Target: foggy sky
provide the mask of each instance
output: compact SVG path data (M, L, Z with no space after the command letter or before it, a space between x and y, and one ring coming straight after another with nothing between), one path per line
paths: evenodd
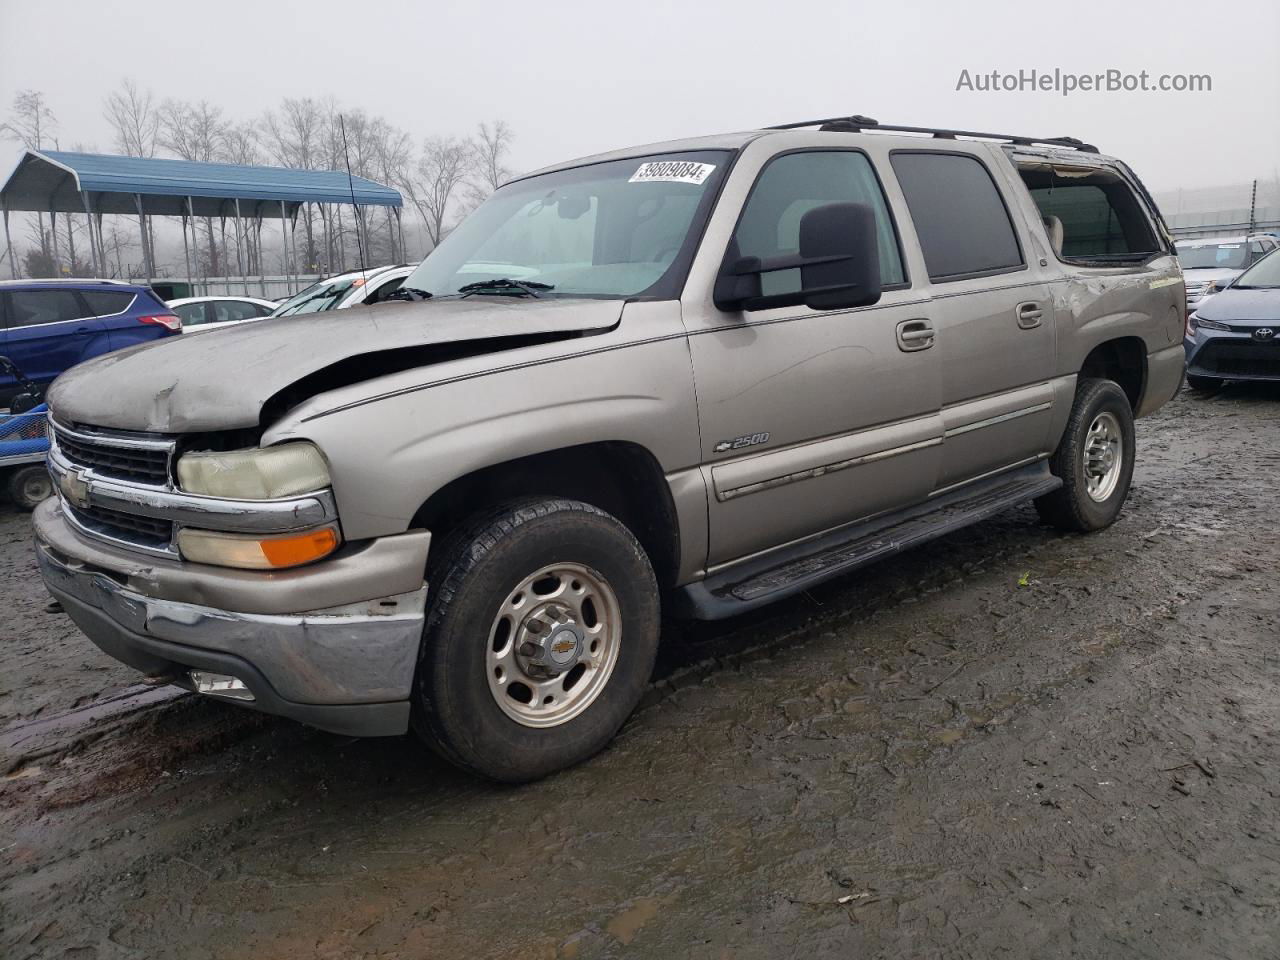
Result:
M209 99L235 120L256 117L283 97L334 96L342 105L380 114L414 134L469 134L478 120L505 118L517 134L512 166L519 170L626 145L832 115L862 113L889 122L1081 138L1127 160L1155 191L1276 177L1280 161L1280 4L1267 0L1084 4L965 2L824 3L807 0L524 2L473 0L469 3L234 0L198 4L155 0L0 0L0 116L18 89L41 89L58 118L61 146L78 143L112 153L101 101L126 76L163 98ZM1080 72L1209 73L1214 84L1210 93L974 93L955 90L959 74L1031 69ZM19 153L16 144L0 143L4 176Z

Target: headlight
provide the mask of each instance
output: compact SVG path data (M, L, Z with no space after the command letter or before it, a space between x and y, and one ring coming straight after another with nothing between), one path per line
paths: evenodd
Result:
M1230 327L1226 324L1204 319L1193 313L1189 319L1189 327L1192 331L1197 329L1219 331L1229 331Z
M306 442L291 442L276 446L223 452L194 452L183 455L178 461L177 470L180 487L186 492L223 498L257 500L280 498L322 489L330 485L330 478L324 458L315 446Z

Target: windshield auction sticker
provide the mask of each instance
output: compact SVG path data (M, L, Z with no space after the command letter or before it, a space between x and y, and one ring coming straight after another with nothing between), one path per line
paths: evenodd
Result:
M634 183L645 182L669 182L701 185L715 169L715 164L686 161L656 161L643 163L631 177L628 182Z

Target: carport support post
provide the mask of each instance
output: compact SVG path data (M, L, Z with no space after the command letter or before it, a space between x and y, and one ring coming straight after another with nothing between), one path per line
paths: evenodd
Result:
M192 277L190 251L189 248L187 230L187 216L184 212L181 217L182 221L182 225L184 248L184 258L186 269L186 275L189 295L194 293L194 282Z
M9 262L12 278L17 279L16 262L11 240L9 220L9 213L6 201L2 208L3 212L4 230Z
M191 235L192 257L195 264L195 274L200 272L198 241L192 198L187 195L186 200L188 216L191 226ZM196 295L196 290L195 277L192 277L192 293ZM207 282L204 286L204 295L208 294Z
M100 238L95 239L95 232L88 191L82 191L82 199L88 223L92 258L95 277L101 277L100 259L99 255L101 247ZM7 229L7 217L6 219L6 231Z
M279 201L282 230L282 258L284 263L285 271L286 289L289 295L292 296L293 290L289 265L289 254L288 233L285 208L285 201Z
M243 259L242 247L244 242L239 198L234 198L235 210L235 219L237 250L237 265L241 275L245 295L249 296L249 286Z
M152 279L154 272L154 265L147 232L146 218L143 209L141 194L134 194L135 204L139 218L144 266L147 273L147 282Z
M401 258L402 262L408 263L407 250L405 244L400 207L393 207L396 224L396 229L398 234Z
M56 221L56 215L51 204L50 211L50 221L52 238L54 269L55 277L60 276L60 255L57 230Z

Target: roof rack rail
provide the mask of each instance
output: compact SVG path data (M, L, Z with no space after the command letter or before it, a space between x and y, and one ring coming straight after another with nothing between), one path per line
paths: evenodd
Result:
M844 132L861 132L867 130L920 134L928 134L938 139L955 139L961 137L1006 141L1014 144L1027 146L1039 144L1064 147L1090 153L1100 153L1097 147L1072 137L1053 137L1045 138L948 129L882 124L871 118L860 115L828 118L770 126L763 129L778 130L790 130L817 126L821 131Z

